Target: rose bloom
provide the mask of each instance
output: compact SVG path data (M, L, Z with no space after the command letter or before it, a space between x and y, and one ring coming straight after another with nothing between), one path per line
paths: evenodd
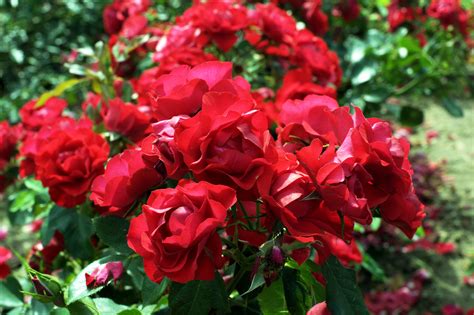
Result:
M322 0L309 0L304 3L305 15L305 19L308 25L308 27L314 34L319 35L324 35L327 31L329 27L328 21L328 17L324 13L322 10L322 4L323 6Z
M11 272L11 270L8 264L7 265L8 260L12 258L12 254L11 251L4 247L0 246L0 280L5 279Z
M65 100L56 97L52 97L45 102L41 107L36 107L37 100L32 100L28 102L19 110L19 114L24 127L27 130L37 131L43 126L52 124L62 115L63 111L67 106L67 104Z
M109 151L108 143L98 134L93 132L90 124L80 122L76 122L75 124L64 129L59 125L52 128L49 135L42 144L37 153L34 160L36 168L36 178L41 181L44 186L49 188L49 193L52 200L62 207L73 207L84 202L92 182L94 178L103 173L105 163L107 159Z
M307 96L312 94L321 95L326 95L335 99L338 97L335 89L331 87L324 87L313 82L313 77L311 71L307 66L302 68L296 69L288 71L283 78L283 82L282 85L277 92L275 102L278 110L280 110L283 103L288 100L303 100Z
M203 98L203 104L202 111L195 116L179 123L176 129L175 138L178 150L182 153L184 162L195 175L199 179L221 184L226 184L236 189L240 192L250 191L255 185L257 179L264 171L263 166L271 163L276 158L274 149L275 145L268 130L268 121L266 116L263 112L256 110L254 102L226 92L208 92Z
M311 179L293 154L284 152L280 149L278 162L271 165L266 170L259 178L257 182L258 190L265 204L267 211L271 213L280 220L287 229L292 237L302 242L312 242L316 236L326 232L341 236L342 224L339 214L328 207L325 200L319 194ZM344 217L344 223L345 227L344 232L344 237L350 239L353 223L348 217ZM313 160L319 160L318 155L314 155Z
M148 115L140 111L139 108L131 103L126 103L118 97L111 100L101 113L102 115L104 124L107 130L119 133L133 141L137 142L145 137L149 132L151 128L151 117Z
M238 38L236 32L243 29L247 26L248 22L246 7L221 0L213 0L203 3L196 3L183 13L183 15L177 18L177 24L182 25L190 24L195 28L201 30L202 34L201 36L208 41L214 42L221 51L226 52L230 50Z
M16 148L17 142L19 137L19 133L17 128L9 125L8 121L2 121L0 124L0 171L1 173L10 160Z
M152 192L140 215L132 219L128 235L128 245L144 259L145 271L149 278L156 282L160 282L165 277L177 282L184 283L194 280L213 280L215 270L222 267L224 261L222 255L222 244L217 229L224 227L228 209L236 202L236 194L234 190L226 186L212 184L205 182L193 183L182 179L175 188L160 189Z
M107 5L104 9L103 14L103 19L105 31L110 35L118 33L121 29L123 24L127 19L128 17L143 14L151 5L151 0L114 0L112 4Z
M104 214L122 215L127 212L134 202L136 201L147 191L163 182L165 174L160 161L155 165L148 163L143 159L141 151L136 149L129 149L111 158L107 165L104 174L96 177L92 184L90 198L98 207L98 211Z
M210 61L212 62L206 62L192 68L185 66L181 66L175 69L168 74L161 76L150 88L148 92L150 104L154 115L157 120L169 119L178 115L186 115L191 116L197 113L201 108L204 94L210 91L226 92L250 99L250 87L248 83L240 77L232 78L232 64L228 62Z

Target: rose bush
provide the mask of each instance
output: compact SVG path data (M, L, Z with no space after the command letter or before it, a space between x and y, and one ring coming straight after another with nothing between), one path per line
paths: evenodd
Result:
M384 237L391 239L399 231L409 238L417 237L424 222L426 196L415 189L421 178L413 175L408 139L395 132L396 125L373 115L386 111L359 104L358 86L376 81L373 70L357 70L356 62L349 64L336 53L343 44L350 59L365 52L351 50L347 29L325 42L344 23L357 24L367 10L356 1L336 1L329 12L322 1L277 1L255 4L242 1L194 1L184 12L165 23L151 1L115 0L103 10L103 23L109 42L78 50L69 67L78 77L65 82L19 109L19 124L0 123L0 188L5 187L11 222L31 225L32 237L38 237L24 259L21 252L16 260L8 249L0 246L0 278L7 278L0 288L12 296L6 304L0 297L0 307L15 311L28 307L73 314L122 313L224 314L288 312L292 314L366 314L385 310L385 295L374 292L364 297L357 287L353 268L364 268L377 275L378 265L367 252ZM433 0L427 14L441 21L442 26L453 25L463 34L464 11L456 4L450 10ZM424 248L446 255L456 249L448 243L436 242L434 236L398 246L404 254ZM387 20L392 31L419 18L400 9L398 1L389 4ZM405 311L418 300L424 282L416 279L413 299L389 311ZM65 90L78 88L88 93L70 102L59 97ZM377 99L381 102L397 94L391 90ZM20 265L28 279L18 281ZM393 294L406 297L404 287Z

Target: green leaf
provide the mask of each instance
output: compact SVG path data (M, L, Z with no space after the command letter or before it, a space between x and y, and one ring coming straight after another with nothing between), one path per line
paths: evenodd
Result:
M251 292L264 285L265 284L264 273L265 266L262 262L259 267L253 278L251 283L249 287L245 292L241 294L242 296L247 294Z
M406 126L412 127L420 125L424 120L424 113L420 110L416 108L409 106L403 106L400 112L400 123Z
M41 234L41 240L44 245L48 244L56 230L60 231L64 236L66 250L76 257L83 259L87 259L92 256L93 249L90 239L94 231L91 219L84 215L79 213L74 209L68 209L55 206L50 212L42 227Z
M369 81L377 74L377 70L378 66L375 62L365 62L363 61L355 64L352 70L351 83L356 86L356 85L360 85Z
M314 305L314 302L309 295L309 292L304 282L301 278L299 270L287 267L284 267L282 273L282 277L285 299L288 310L290 314L295 315L305 315L308 310Z
M10 212L14 212L21 211L31 210L35 203L35 196L34 192L27 190L23 190L25 191L20 191L19 193L14 195L14 199L13 202L10 207Z
M216 272L216 276L214 280L210 281L202 281L196 280L183 284L172 282L171 289L169 295L169 305L171 310L171 314L182 314L205 315L209 314L212 309L219 314L224 314L230 311L228 299L222 277Z
M112 300L108 298L94 298L93 301L97 309L100 313L101 314L111 314L109 315L121 313L120 312L128 309L128 307L124 305L121 305L117 304Z
M142 301L143 305L148 305L157 303L165 291L168 286L170 282L168 278L163 279L163 281L159 284L152 281L146 276L143 279L143 283L141 287L142 297Z
M43 106L46 102L46 101L52 97L56 97L61 95L68 89L80 83L85 81L87 79L71 79L66 81L65 81L56 86L53 90L43 93L39 98L35 105L35 108L39 108Z
M89 298L84 298L71 304L66 307L69 311L71 315L99 315L101 314L97 308L93 300Z
M369 314L369 313L364 303L364 299L356 283L355 272L352 270L344 268L334 256L332 256L323 264L322 269L323 275L327 282L326 289L327 298L326 300L328 308L333 315L346 314Z
M14 277L10 276L1 282L0 280L0 308L13 308L18 307L23 305L23 297L21 293L21 287L17 280Z
M104 217L99 217L93 220L96 232L101 241L108 246L112 247L114 249L119 253L129 254L133 252L128 246L126 236L128 232L129 222L125 219L113 216L106 216Z
M456 101L451 98L448 98L446 97L441 100L442 105L446 110L448 113L454 117L459 118L463 117L464 115L462 107L459 106Z
M107 256L93 262L87 266L81 271L67 288L67 293L65 301L66 301L67 306L83 298L91 295L96 293L101 290L105 286L100 286L95 288L89 289L86 284L85 274L90 273L96 268L100 265L108 262L117 261L121 261L126 257L121 255L110 255L112 256Z
M362 251L363 255L363 260L361 266L369 272L371 273L373 280L380 281L384 281L386 276L385 275L384 271L376 261L366 252Z
M288 313L285 299L283 287L283 283L280 277L278 280L272 283L269 287L265 287L262 292L258 296L258 300L261 310L264 315L283 314Z

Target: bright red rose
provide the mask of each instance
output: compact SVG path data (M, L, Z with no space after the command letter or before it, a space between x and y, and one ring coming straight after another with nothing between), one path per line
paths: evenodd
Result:
M278 109L281 109L282 104L287 100L303 100L307 96L311 94L320 95L326 95L335 99L338 97L335 89L330 87L324 87L313 82L313 77L310 70L306 67L288 71L283 78L283 84L277 92L275 103Z
M316 83L324 86L331 84L338 86L340 85L342 78L342 69L340 68L339 61L337 54L329 49L323 39L313 35L312 33L307 30L302 30L298 32L294 42L294 54L292 57L292 62L302 67L309 67L314 75L317 79Z
M412 22L418 18L421 14L421 8L410 5L407 1L396 0L392 0L388 8L388 20L390 27L390 31L395 31L399 27L406 23Z
M43 143L47 141L48 138L54 129L60 128L65 130L72 127L76 124L75 120L69 117L60 117L52 124L43 126L39 131L35 132L31 131L26 133L24 137L23 141L19 149L19 156L21 157L20 168L20 176L25 177L30 175L35 174L36 166L34 161L35 157L38 153ZM80 123L85 125L85 127L91 127L87 120L81 120Z
M103 173L105 163L107 159L109 151L109 147L106 141L99 135L93 132L90 125L88 126L80 122L63 129L60 125L55 126L43 143L35 157L36 173L36 178L40 180L44 186L49 188L49 192L51 199L59 205L65 207L73 207L84 202L92 182L97 176Z
M343 265L348 266L353 263L360 264L362 261L362 255L354 239L349 243L336 236L328 234L324 234L319 236L313 246L317 249L318 254L316 257L316 262L319 264L323 264L330 255L335 256Z
M203 3L196 3L179 17L176 22L180 25L191 25L202 32L201 36L215 43L222 51L226 52L230 50L238 38L236 32L245 28L248 23L246 7L238 4L234 4L230 2L225 2L221 0L213 0Z
M303 242L310 242L314 241L314 237L323 233L326 231L335 235L341 235L342 227L341 219L338 213L328 208L324 199L320 197L311 179L302 167L301 167L293 154L285 153L281 151L279 161L267 169L259 178L257 184L259 192L266 206L266 209L281 221L289 231L291 236ZM353 224L347 217L345 220L344 237L350 238ZM319 160L318 155L314 155L312 159Z
M343 142L349 130L354 124L349 112L349 108L340 108L336 100L327 96L309 95L302 100L288 100L282 106L280 114L280 123L283 127L279 132L279 140L286 151L293 152L311 143L313 139L319 139L325 144L331 143L339 145Z
M116 132L136 142L144 138L151 128L151 117L140 111L138 107L130 103L125 103L120 98L116 98L109 101L106 109L102 113L104 123L107 130Z
M122 28L123 24L129 17L139 15L145 12L151 4L151 0L114 0L113 3L106 6L103 12L103 19L105 31L110 35L119 33Z
M52 97L45 102L41 107L35 108L37 101L36 99L28 102L19 110L19 114L22 121L23 125L26 130L31 130L38 131L42 126L49 125L55 123L58 118L61 117L63 111L67 106L66 101L60 98Z
M150 196L140 215L132 220L128 235L128 243L131 248L144 258L145 273L155 282L160 282L165 276L174 281L183 283L193 280L212 280L216 269L222 267L223 262L222 251L222 244L217 229L225 226L225 222L228 210L236 201L235 191L229 187L201 182L196 183L183 180L173 189L169 188L154 191Z
M204 52L202 49L196 48L186 47L182 47L175 50L160 60L159 70L157 75L160 75L170 73L174 69L181 65L185 65L193 67L205 62L217 60L215 56L209 53Z
M1 173L10 160L15 151L19 135L17 128L9 125L8 121L2 121L0 124L0 171Z
M196 116L180 122L176 129L175 138L178 149L182 153L184 162L197 178L215 183L226 184L235 188L240 192L249 191L254 187L258 177L264 172L264 165L270 164L276 157L274 151L274 143L268 130L268 121L264 113L255 109L253 100L242 99L237 96L227 92L209 92L204 95L202 109Z
M155 115L158 120L168 119L178 115L186 115L191 116L198 112L202 105L203 95L210 91L228 92L251 99L250 92L250 88L247 82L239 77L232 79L232 64L228 62L211 61L199 65L193 68L185 66L181 66L173 70L170 74L164 75L154 82L149 92L150 98L150 104Z
M136 200L137 201L144 193L152 188L161 184L164 179L164 169L160 169L162 164L159 161L156 165L149 163L143 159L143 154L140 150L134 149L129 149L113 157L107 164L104 174L96 177L92 184L90 199L99 207L99 211L106 214L121 215L125 214Z
M156 62L160 62L169 55L174 53L175 51L183 49L184 47L193 49L194 48L202 50L207 41L205 38L200 37L201 32L192 25L187 24L185 25L174 25L166 31L165 35L160 38L156 46L156 51L153 56L153 60Z
M179 122L188 118L187 116L175 116L168 120L163 120L154 124L153 125L153 133L144 139L140 144L144 159L150 163L156 165L161 161L165 165L167 177L179 180L188 170L184 164L182 155L179 151L174 140L175 129Z
M11 270L8 264L7 265L8 260L12 258L12 254L11 251L4 247L0 246L0 280L5 279L11 272Z

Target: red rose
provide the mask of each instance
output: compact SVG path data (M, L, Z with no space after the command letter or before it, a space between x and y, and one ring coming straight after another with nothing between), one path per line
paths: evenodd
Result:
M314 75L317 79L317 83L323 86L328 84L332 84L336 86L340 85L342 78L342 70L339 64L339 60L336 53L330 50L324 40L314 35L307 30L302 30L298 32L294 42L294 55L292 58L292 62L302 67L309 67Z
M39 130L42 126L49 125L55 123L57 119L61 116L63 111L67 106L66 101L60 98L52 97L45 102L41 107L35 107L38 100L32 100L28 102L20 109L19 114L24 126L28 130Z
M140 112L138 107L130 103L124 103L120 98L116 98L109 101L108 105L102 113L104 123L107 130L116 132L136 142L144 138L151 128L150 118L147 114Z
M331 314L328 309L327 306L326 302L320 302L315 305L309 310L308 311L306 315L329 315Z
M19 136L17 128L9 125L9 123L5 121L0 122L0 172L2 172L5 167L8 163L14 153Z
M468 30L469 16L469 12L463 9L459 0L432 0L427 10L427 14L432 17L440 20L441 23L445 28L451 25L458 29L464 36L468 37L469 33Z
M277 92L275 103L278 109L281 109L282 104L287 100L303 100L307 96L311 94L320 95L326 95L335 99L337 98L336 90L330 87L324 87L313 82L313 77L310 70L306 67L288 71L283 78L283 83Z
M360 109L355 108L354 120L355 126L347 135L337 152L338 159L342 162L347 172L351 172L355 178L355 184L367 199L370 208L379 208L380 214L384 220L400 228L407 236L412 237L419 226L424 216L424 207L420 202L415 194L411 176L412 172L411 165L408 159L409 149L409 144L407 140L394 138L389 124L376 118L365 119Z
M203 98L203 109L195 116L179 123L175 133L175 139L178 149L182 153L184 162L197 178L215 183L226 184L241 191L250 191L254 186L258 177L264 172L263 166L271 163L274 158L274 143L268 131L268 122L264 113L255 109L253 101L242 99L237 96L227 92L208 92Z
M100 265L91 272L91 274L85 273L86 286L89 288L94 288L100 286L106 285L109 281L113 279L114 283L120 278L123 272L123 265L121 261L115 262L110 262Z
M232 80L232 63L214 61L201 64L193 68L182 66L175 69L168 74L162 76L154 83L149 92L152 109L158 120L168 119L178 115L193 115L201 108L203 95L208 91L217 90L222 90L237 93L248 93L249 88L248 83L235 80Z
M113 3L106 6L103 12L103 19L105 31L110 35L117 34L122 28L123 24L127 18L139 15L145 12L151 5L151 0L114 0Z
M356 19L360 14L360 8L359 4L357 0L340 0L333 10L333 15L338 16L342 16L343 18L346 22L350 22Z
M135 149L129 149L113 157L107 164L104 174L96 177L92 184L90 199L99 207L99 211L109 214L121 215L128 211L132 204L142 196L145 192L158 185L164 180L163 170L159 169L159 163L156 165L148 163L142 158L142 152Z
M310 144L313 139L320 139L325 144L331 143L336 144L340 144L344 140L347 133L353 126L353 121L348 108L340 108L336 100L327 96L309 95L303 101L297 100L288 100L282 106L280 114L280 122L283 127L279 132L279 140L282 144L285 150L292 152L306 145Z
M322 4L323 6L322 0L309 0L304 3L305 15L306 22L308 23L308 27L311 31L317 35L324 35L327 31L329 27L328 21L328 17L324 13L322 10Z
M182 155L178 149L174 139L175 129L179 122L189 118L186 116L175 116L171 119L167 120L163 120L154 124L153 125L153 133L144 139L140 144L144 159L150 163L155 165L160 161L165 165L167 177L175 179L180 179L188 170L184 164Z
M11 269L7 263L10 258L11 260L12 254L7 248L0 246L0 280L4 279L11 273Z
M248 23L246 7L238 4L234 4L230 2L224 2L220 1L209 1L205 3L196 3L179 17L176 22L180 25L190 24L195 28L201 30L205 39L212 41L217 45L219 49L225 52L230 50L238 38L236 32L245 28Z
M20 164L20 176L25 177L30 175L35 174L36 166L34 161L35 157L52 132L55 129L60 128L65 130L72 127L76 124L75 120L69 117L60 117L52 124L43 126L39 131L35 132L31 131L26 133L24 137L23 141L19 149L19 156L22 158ZM80 123L86 126L90 126L87 120L81 120Z
M102 173L109 153L109 147L106 141L99 135L93 132L90 127L81 122L77 122L76 124L63 129L61 126L55 126L43 143L35 157L36 173L36 177L41 181L44 186L49 188L51 199L59 205L65 207L73 207L84 202L88 191L94 178Z
M193 48L184 46L177 49L160 60L159 70L158 75L166 74L171 72L174 69L181 65L185 65L193 67L205 62L217 60L215 56L209 53L204 52L201 48Z
M360 264L362 261L362 255L354 239L349 243L348 243L336 236L328 234L323 234L318 237L317 240L313 245L317 250L318 254L316 257L316 262L319 264L323 264L330 255L336 256L343 265L348 266L352 263Z
M213 280L215 269L222 267L223 262L221 241L216 229L225 226L225 221L228 209L236 202L236 195L234 190L228 187L220 185L213 185L206 182L200 182L196 183L183 180L173 189L169 188L154 191L150 196L140 215L132 220L128 235L128 243L131 248L143 257L146 274L155 282L160 282L165 276L174 281L184 283L193 280Z
M56 258L60 252L64 250L64 237L59 231L55 231L55 232L49 243L45 247L40 241L35 244L31 249L28 255L27 259L30 267L36 270L47 273L51 273L54 267L53 265Z
M261 175L257 182L259 192L266 205L266 209L279 219L288 230L291 236L303 242L310 242L314 241L314 237L326 231L340 236L343 230L341 220L338 213L328 208L325 199L320 197L311 179L305 171L299 164L294 155L282 152L280 152L280 157L278 162L274 164ZM350 238L353 223L347 218L345 218L344 238ZM316 161L320 161L318 155L311 156Z
M421 14L422 9L408 4L404 1L396 0L392 0L388 8L388 20L390 27L390 31L395 31L399 27L404 24L416 20Z

